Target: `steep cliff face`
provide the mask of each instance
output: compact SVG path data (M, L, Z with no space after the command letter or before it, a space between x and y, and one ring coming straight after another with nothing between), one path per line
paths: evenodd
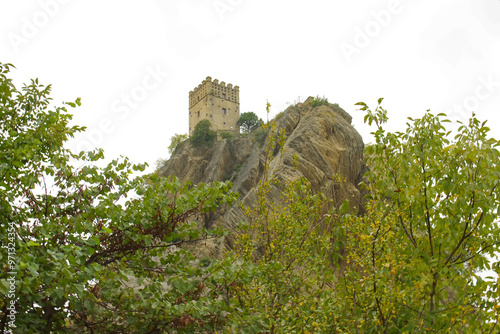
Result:
M338 106L330 104L312 107L307 103L289 107L277 121L278 129L283 129L286 134L286 140L284 144L282 154L275 154L270 164L270 173L283 180L292 180L303 177L309 180L314 191L321 191L338 203L349 197L353 206L362 200L358 185L365 171L363 160L363 140L351 124L351 116ZM240 200L251 207L257 201L255 187L262 178L264 173L265 151L269 137L262 143L257 140L254 135L250 135L218 141L212 148L203 147L194 148L187 142L180 146L158 173L163 176L175 175L181 179L193 183L231 180L234 190L240 194ZM240 221L245 221L246 217L238 205L233 206L206 216L202 223L207 227L222 226L231 231ZM223 248L232 244L232 237L228 236L225 240L213 240L206 243L206 247L197 248L200 256L217 256ZM337 182L332 178L336 175L341 175L347 182ZM269 195L273 201L279 201L279 191Z

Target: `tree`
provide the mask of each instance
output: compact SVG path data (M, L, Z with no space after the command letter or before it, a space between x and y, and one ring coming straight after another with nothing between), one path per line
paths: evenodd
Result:
M302 178L294 181L279 181L279 175L270 174L270 166L276 146L283 147L285 139L284 133L276 134L276 121L269 124L271 133L267 148L264 169L264 178L257 187L255 196L259 202L253 207L243 206L248 220L242 225L236 238L234 250L226 255L232 262L238 264L234 278L230 281L228 295L229 304L228 315L229 333L327 333L331 325L329 312L334 295L334 291L329 284L333 279L333 268L330 262L330 236L325 231L325 223L331 218L324 214L332 204L322 193L313 194L308 181ZM280 194L280 201L272 200L268 194Z
M328 218L323 211L330 203L322 193L314 194L307 180L301 179L296 181L281 184L280 203L274 203L266 199L266 190L272 190L275 180L264 181L258 188L259 204L255 207L247 210L249 217L245 231L239 235L233 257L242 263L238 280L232 286L230 295L233 309L228 318L234 332L259 333L263 332L276 333L330 333L332 316L330 316L334 292L330 284L333 280L333 268L330 261L330 237L324 230Z
M237 125L239 125L244 133L248 133L251 132L260 126L264 122L253 112L246 112L241 114L239 120L237 121Z
M205 145L210 145L215 141L217 137L217 133L210 129L211 125L210 120L202 120L194 128L192 136L190 137L190 141L193 146L197 147Z
M423 332L478 333L489 333L498 331L499 290L497 280L481 278L480 271L493 269L498 276L499 271L498 263L490 261L499 250L500 230L498 223L498 209L500 205L499 141L487 137L489 129L473 116L468 124L462 124L453 140L445 127L444 114L434 115L428 112L420 119L410 119L405 132L388 133L382 126L387 120L387 112L381 107L379 98L379 104L373 112L365 103L358 103L366 113L365 121L376 126L374 133L375 143L366 147L367 162L371 169L366 176L366 186L370 193L365 206L365 216L345 215L340 217L334 233L348 251L342 259L346 264L345 270L339 271L339 304L348 318L339 329L349 332L378 333L419 333Z
M172 330L191 333L194 326L202 330L214 330L222 322L219 309L225 307L214 286L225 286L212 274L211 269L200 266L188 252L179 248L184 243L222 235L220 231L207 231L196 227L192 219L234 201L237 196L229 191L229 183L200 184L196 186L181 184L177 178L160 178L156 174L132 177L133 173L142 171L146 165L133 165L126 158L113 161L103 168L94 164L104 156L102 151L74 153L64 147L65 142L77 132L84 131L82 127L68 125L72 117L66 108L80 105L80 99L55 108L50 107L50 86L42 86L36 79L18 91L8 76L13 65L0 63L0 235L2 246L0 250L0 290L5 297L0 300L0 333L8 333L17 325L17 331L24 333L74 332L79 333L148 333Z
M405 132L388 133L384 128L388 113L379 104L373 112L365 103L359 104L366 113L365 121L375 125L375 143L365 149L369 170L364 179L369 194L363 204L362 216L346 202L338 207L321 193L313 193L306 179L284 180L270 173L270 161L282 157L274 154L276 146L283 147L284 134L275 134L276 123L272 121L264 165L264 179L255 190L256 207L243 207L248 217L236 238L235 247L222 260L198 261L180 245L222 235L222 231L199 230L193 220L221 206L233 204L237 196L229 191L229 183L200 184L195 186L155 174L132 177L145 166L132 164L125 158L113 161L104 167L94 166L103 156L102 151L74 153L63 147L66 141L84 128L67 126L72 117L67 109L80 105L80 99L52 109L49 101L50 86L40 85L36 79L18 91L8 76L12 65L0 63L0 263L0 291L6 296L0 300L0 331L7 334L15 324L21 333L149 333L168 332L283 333L306 332L329 333L496 333L498 329L500 291L497 280L481 277L480 272L491 268L498 276L500 265L491 260L499 250L500 230L498 219L500 175L498 141L488 137L488 128L473 116L468 124L462 124L453 140L445 128L444 115L425 114L421 119L410 119ZM267 195L279 192L281 203L272 202Z
M170 154L174 153L178 146L182 143L186 141L189 137L187 134L173 134L175 135L171 137L171 141L169 146L168 147L168 151Z
M312 194L305 180L284 183L272 177L260 183L257 189L258 206L246 210L249 220L238 237L232 259L238 264L228 292L229 318L233 332L257 333L264 331L272 333L313 332L324 333L422 333L435 332L465 333L492 333L498 331L500 291L497 278L482 278L481 271L492 269L498 276L500 269L499 264L491 260L497 254L500 242L500 228L497 223L500 201L498 185L500 181L498 141L487 137L488 128L473 117L468 124L462 124L453 140L444 126L443 114L435 116L428 112L420 119L411 119L405 132L389 133L383 127L388 115L380 105L373 112L364 104L359 104L367 113L365 119L370 125L375 124L375 143L366 147L367 164L371 167L364 182L369 194L364 203L344 203L331 211L327 211L329 200L319 193ZM276 186L280 188L281 203L269 202L267 195L276 191ZM265 165L269 164L274 146L270 145ZM360 204L365 214L357 215Z

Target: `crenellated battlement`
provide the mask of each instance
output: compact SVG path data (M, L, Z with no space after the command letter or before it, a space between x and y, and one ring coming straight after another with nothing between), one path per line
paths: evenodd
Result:
M239 86L234 86L234 88L232 84L227 84L223 81L219 83L218 79L211 80L213 79L209 76L193 90L189 92L189 106L190 108L205 98L205 96L209 95L225 99L232 102L239 103Z
M224 131L239 133L239 128L236 124L239 118L240 111L239 106L239 86L233 86L231 83L227 84L223 81L219 82L218 78L213 80L209 75L203 82L189 92L189 123L190 127L189 132L190 136L197 123L204 119L210 120L213 129L219 132Z

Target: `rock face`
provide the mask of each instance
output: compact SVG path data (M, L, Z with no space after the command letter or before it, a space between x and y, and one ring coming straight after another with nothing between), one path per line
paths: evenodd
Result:
M315 107L310 107L310 97L305 103L287 108L277 120L277 128L285 130L286 138L282 153L276 150L273 159L269 162L270 173L283 180L293 180L303 177L310 181L313 191L321 191L338 203L349 197L351 206L361 202L361 195L358 185L361 181L366 168L363 162L363 151L364 145L361 137L351 124L351 116L337 105L327 104ZM194 148L188 142L182 143L158 173L163 176L174 175L185 181L189 181L193 184L230 180L233 184L233 190L240 194L240 200L251 207L257 200L255 187L264 175L265 151L269 137L263 142L255 139L259 137L254 133L247 136L239 136L233 139L223 139L210 148L204 147ZM238 204L206 216L202 223L207 227L222 226L231 232L239 222L247 220ZM208 240L205 247L197 247L198 256L218 256L224 248L232 245L232 237L228 236L225 240ZM270 200L279 201L279 192L270 192ZM333 179L337 175L342 176L346 182L339 182Z

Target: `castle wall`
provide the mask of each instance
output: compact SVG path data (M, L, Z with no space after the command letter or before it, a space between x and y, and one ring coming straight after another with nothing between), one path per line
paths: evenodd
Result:
M216 79L212 81L211 77L207 77L201 84L189 93L189 134L191 135L194 128L201 120L208 119L212 125L212 129L219 133L223 131L229 131L235 133L239 133L239 128L236 124L240 116L239 101L239 87L231 84L225 84L225 82L220 82Z

